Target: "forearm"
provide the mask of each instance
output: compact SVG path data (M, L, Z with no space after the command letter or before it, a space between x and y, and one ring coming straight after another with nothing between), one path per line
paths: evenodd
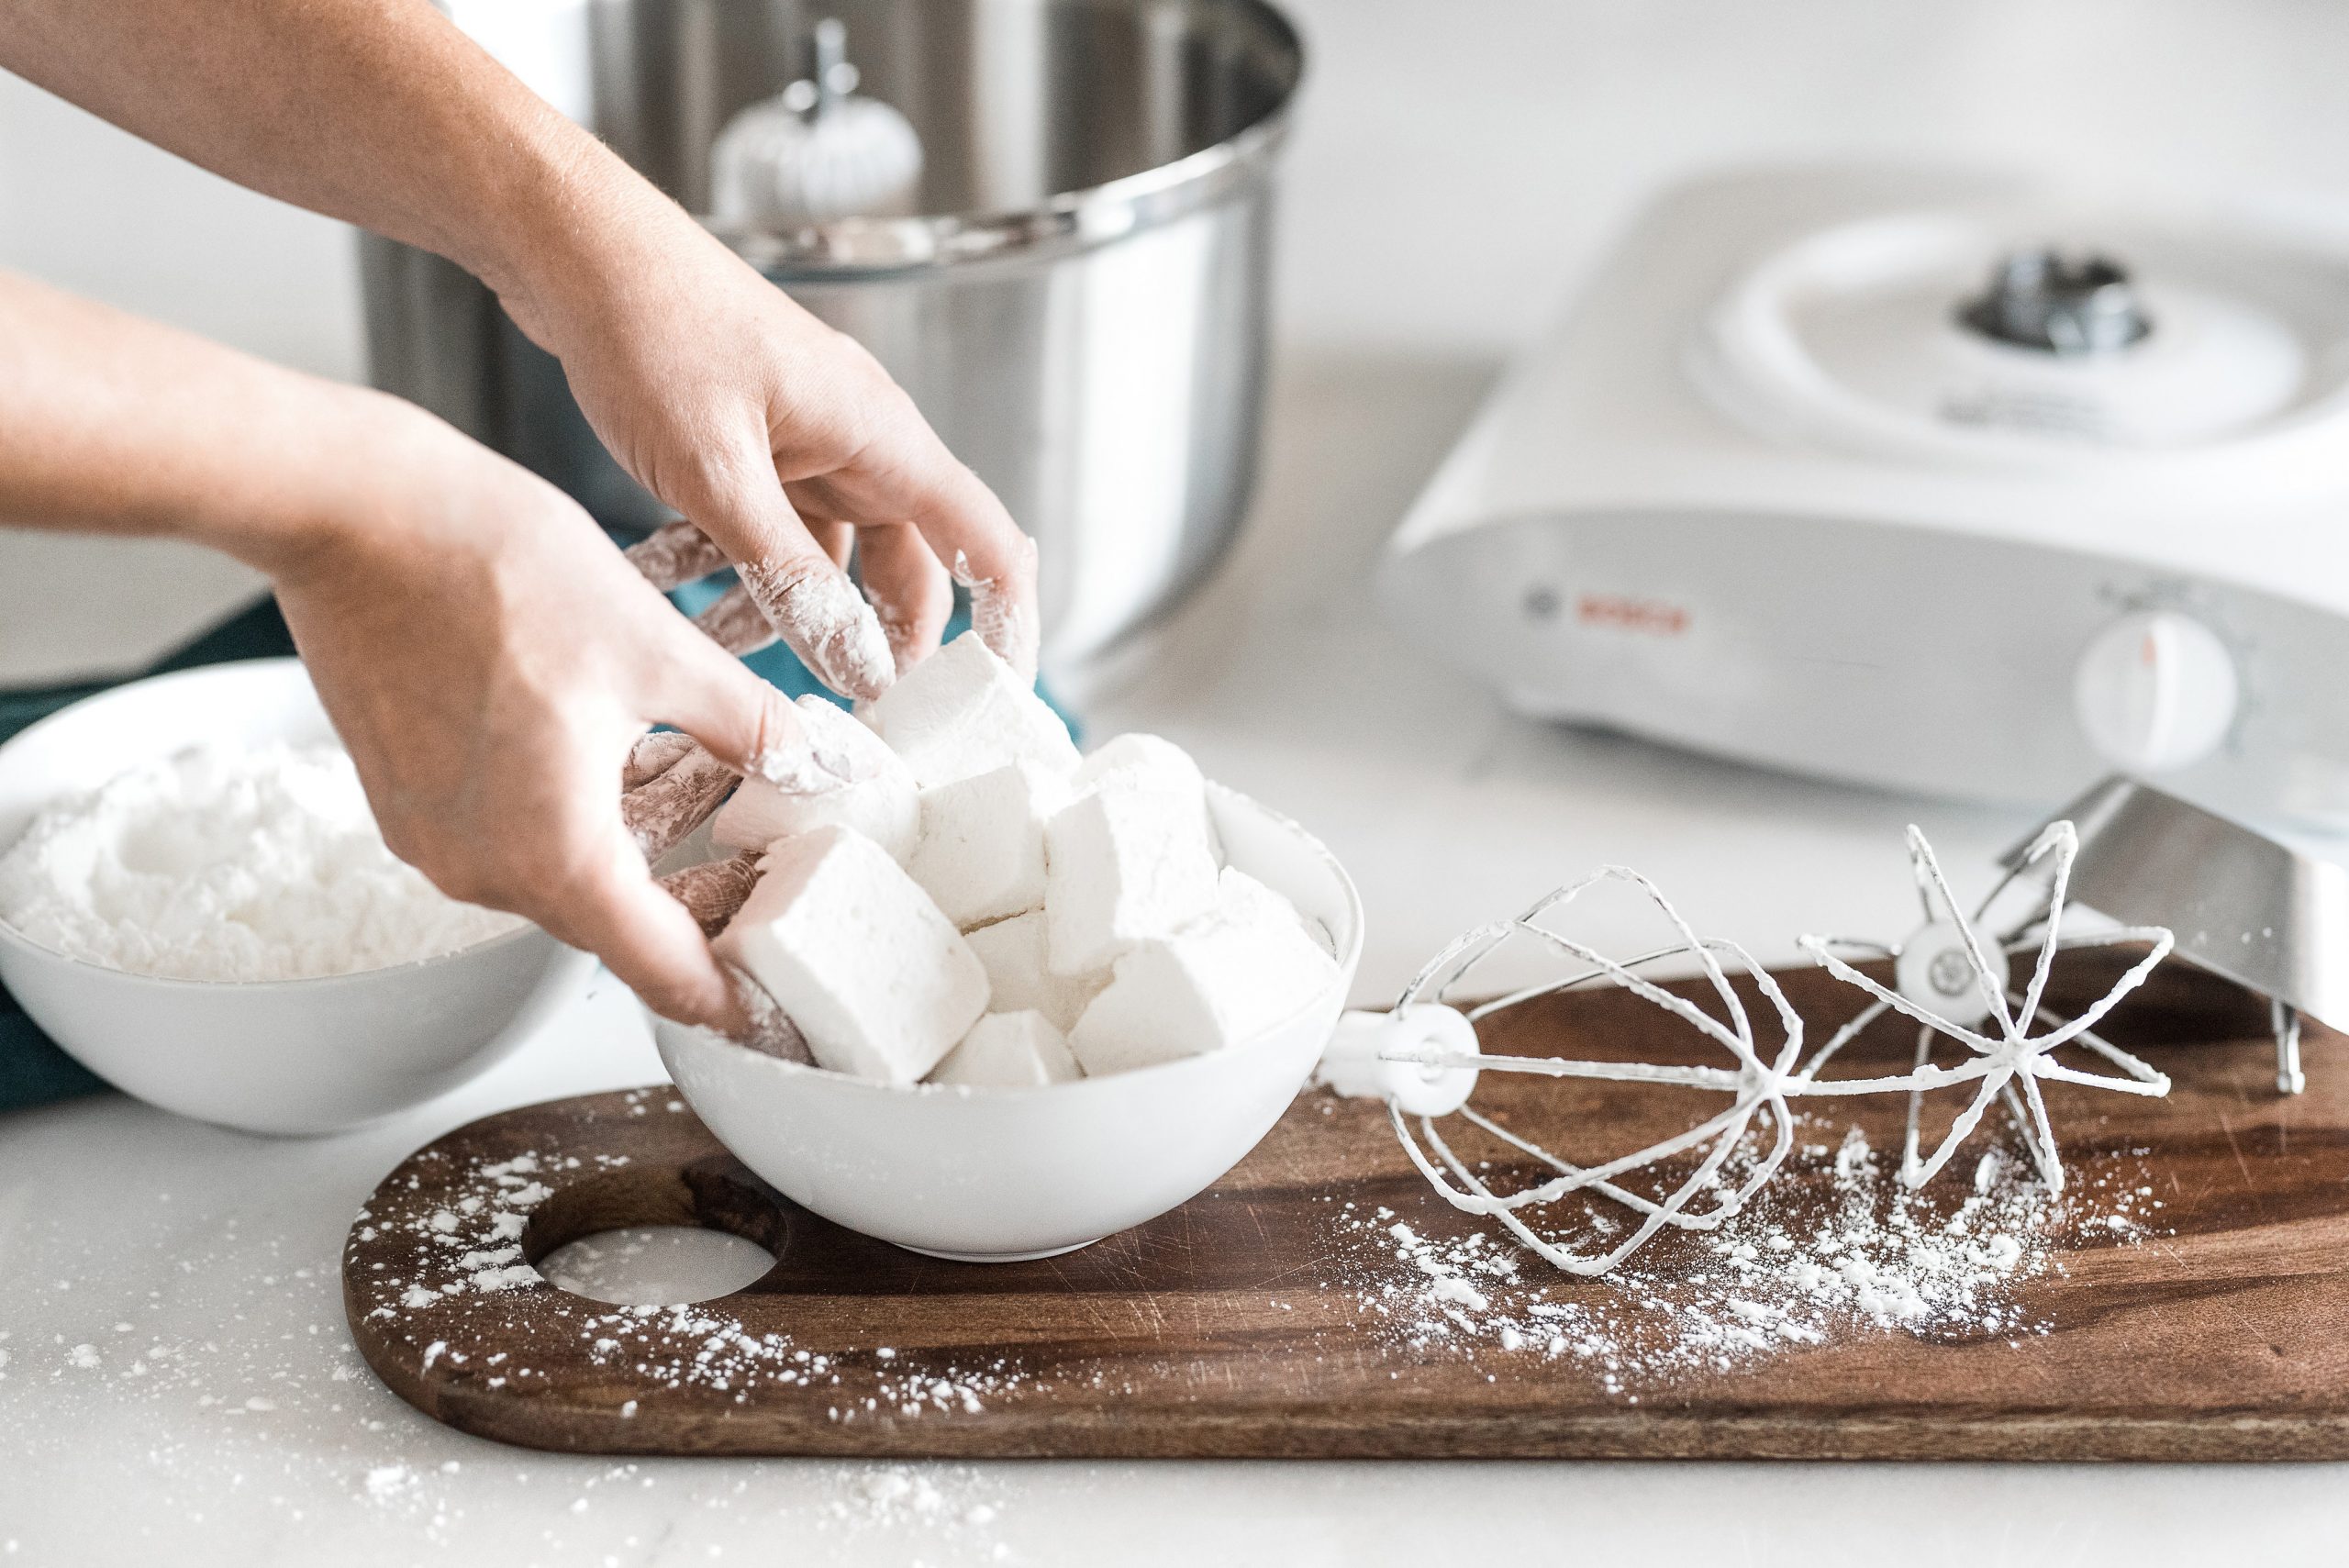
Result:
M425 0L9 0L0 6L0 64L106 119L242 184L450 257L509 295L530 293L529 272L572 267L622 208L652 196L607 149L523 86Z
M176 537L211 545L273 573L313 546L327 529L363 517L378 489L369 476L441 458L460 442L445 427L394 399L295 373L9 274L0 273L0 525Z

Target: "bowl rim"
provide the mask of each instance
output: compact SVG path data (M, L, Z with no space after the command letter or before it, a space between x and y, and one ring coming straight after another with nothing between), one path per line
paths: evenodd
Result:
M527 921L516 929L447 952L367 969L283 980L202 980L150 974L110 966L52 949L36 940L0 914L0 946L94 974L169 989L218 993L228 991L257 994L314 989L412 972L491 952L533 936L547 936L540 928ZM216 681L230 685L297 672L316 695L304 661L295 656L270 655L200 665L130 679L74 700L0 742L0 773L5 773L15 751L68 718L160 686ZM22 839L21 834L0 845L0 856L11 851ZM32 808L36 818L61 795Z
M857 1076L753 1051L706 1028L680 1024L645 1010L665 1066L671 1040L719 1047L768 1065L785 1075L830 1086L826 1092L933 1099L1007 1101L1050 1095L1122 1092L1109 1087L1182 1072L1210 1072L1233 1057L1254 1051L1311 1012L1326 1006L1334 988L1341 1009L1365 943L1364 911L1357 887L1341 862L1321 840L1292 818L1225 784L1208 779L1206 789L1248 807L1302 843L1334 874L1345 904L1349 938L1332 956L1337 969L1330 982L1246 1042L1218 1051L1161 1062L1108 1075L1039 1085L992 1085L929 1083L894 1084Z
M770 279L794 282L836 282L931 271L1016 257L1046 260L1096 247L1184 217L1259 180L1286 139L1307 67L1306 43L1289 17L1270 0L1191 0L1196 8L1220 6L1255 29L1274 60L1277 98L1256 118L1219 139L1159 165L1054 193L1026 208L833 220L790 229L720 222L704 213L696 220Z

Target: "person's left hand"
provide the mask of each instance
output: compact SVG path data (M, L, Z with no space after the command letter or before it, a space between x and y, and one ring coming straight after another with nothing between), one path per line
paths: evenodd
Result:
M685 517L632 551L640 569L664 589L732 563L742 586L703 616L704 628L737 651L763 639L766 621L826 684L854 698L878 695L901 670L935 647L952 604L949 573L971 591L974 628L1018 672L1033 675L1037 636L1034 548L988 488L945 448L906 395L862 347L809 315L663 197L630 175L612 183L588 234L514 270L500 294L519 325L562 361L575 396L606 445L638 482ZM853 545L870 606L842 571Z

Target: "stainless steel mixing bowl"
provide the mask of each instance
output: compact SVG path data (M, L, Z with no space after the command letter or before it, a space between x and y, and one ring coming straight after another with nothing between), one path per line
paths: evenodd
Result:
M871 349L1042 547L1045 656L1054 669L1078 664L1173 601L1214 562L1240 523L1253 482L1266 354L1272 165L1303 65L1297 35L1264 0L603 0L540 10L539 31L518 37L491 6L448 0L452 16L693 212L708 210L711 145L731 115L804 73L804 41L818 18L841 17L863 87L912 119L926 158L919 217L839 222L790 233L726 231L723 238L795 298ZM556 482L610 526L648 528L670 515L624 475L596 441L552 359L525 339L482 285L446 261L371 236L362 255L373 377Z

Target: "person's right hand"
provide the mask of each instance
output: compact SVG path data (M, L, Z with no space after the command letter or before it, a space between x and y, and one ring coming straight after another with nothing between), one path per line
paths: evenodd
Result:
M949 574L970 593L973 629L1018 673L1034 676L1040 630L1035 547L988 487L948 450L906 394L865 349L809 314L609 153L598 149L573 168L558 223L529 226L529 203L517 206L495 275L507 308L531 337L562 359L572 391L606 446L634 478L685 517L630 551L655 585L669 588L732 564L740 583L701 617L711 636L739 652L779 636L830 689L856 699L877 697L897 673L936 648L953 603ZM854 550L863 595L842 570Z
M551 485L402 404L370 398L372 439L352 455L367 471L345 491L351 508L305 529L297 546L263 563L328 713L352 756L389 847L453 897L524 915L566 943L594 951L653 1009L678 1020L740 1029L741 1008L693 915L656 885L619 807L623 764L650 725L672 724L729 767L810 788L824 784L830 772L809 750L788 700L701 634L614 550L582 509Z

